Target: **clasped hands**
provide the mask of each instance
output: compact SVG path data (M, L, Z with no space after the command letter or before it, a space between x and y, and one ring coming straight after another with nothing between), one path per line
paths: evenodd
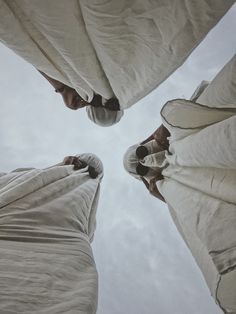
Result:
M97 178L98 174L94 167L87 165L87 163L81 160L80 160L79 156L69 156L65 157L62 163L62 165L74 165L74 170L79 170L84 168L88 166L88 170L90 177L94 179Z

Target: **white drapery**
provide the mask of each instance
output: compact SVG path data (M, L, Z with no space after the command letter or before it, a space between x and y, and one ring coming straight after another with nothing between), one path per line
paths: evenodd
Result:
M95 92L108 99L115 95L118 99L122 109L128 108L155 88L167 78L174 70L180 66L192 51L228 10L235 1L231 0L204 0L200 1L164 0L153 1L149 0L142 1L136 0L107 1L97 0L88 1L64 0L0 0L0 41L41 71L73 88L86 100L91 101Z
M177 227L191 251L202 272L212 294L216 301L226 313L236 313L236 195L235 191L236 183L236 89L236 57L234 57L223 69L202 93L198 99L203 103L204 99L209 100L208 107L185 100L175 100L167 103L162 110L163 122L171 134L169 150L171 154L165 155L170 165L163 170L164 180L158 182L159 189L167 203L174 221ZM211 94L214 102L210 103Z
M65 166L57 165L43 170L33 169L26 170L22 169L6 174L1 174L0 179L0 307L1 313L75 313L92 314L96 313L97 301L97 272L90 243L93 237L95 226L95 217L99 194L99 188L102 175L101 162L94 156L82 155L83 160L97 164L100 172L99 176L95 179L90 178L87 167L81 170L74 171L72 166Z

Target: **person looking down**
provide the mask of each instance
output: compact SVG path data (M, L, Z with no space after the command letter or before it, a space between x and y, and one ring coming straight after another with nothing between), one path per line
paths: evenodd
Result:
M120 109L120 105L118 99L114 97L106 101L100 94L95 94L91 102L86 101L80 96L76 90L71 87L64 84L50 77L41 71L39 71L46 80L55 88L55 92L59 93L62 97L65 105L70 109L75 110L80 109L86 107L87 114L90 120L98 125L106 127L106 126L110 126L119 122L123 115L123 110Z

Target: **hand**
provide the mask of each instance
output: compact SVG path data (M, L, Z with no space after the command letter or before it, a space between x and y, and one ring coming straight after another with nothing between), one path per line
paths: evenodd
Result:
M159 191L156 185L156 182L163 179L163 176L160 174L158 174L158 175L150 180L150 183L148 183L148 182L145 178L141 177L140 177L142 181L143 182L150 193L151 194L159 199L164 202L165 202L165 200Z
M112 111L118 111L120 110L120 106L119 102L117 98L113 97L114 98L111 98L105 102L105 108L106 108Z
M74 170L78 170L87 167L87 164L83 161L80 160L79 157L73 156L68 156L66 157L65 157L62 164L65 165L74 165ZM88 166L88 170L89 176L93 179L97 178L98 174L94 167L90 166Z
M120 107L118 99L114 97L107 100L106 101L104 105L103 106L102 100L102 96L98 94L95 94L90 104L91 106L96 107L104 107L109 110L114 111L119 111L120 109Z
M165 125L161 125L153 134L153 137L159 145L163 147L163 149L168 149L169 147L169 142L167 138L168 136L169 138L170 134L168 130L163 126Z
M63 161L63 165L74 165L74 170L78 170L86 167L88 165L85 162L80 160L79 157L73 156L68 156L66 157L65 157Z
M151 194L155 196L154 193L155 195L158 191L159 192L156 185L156 182L162 180L163 178L164 177L160 174L158 174L158 175L151 179L149 185L149 190Z

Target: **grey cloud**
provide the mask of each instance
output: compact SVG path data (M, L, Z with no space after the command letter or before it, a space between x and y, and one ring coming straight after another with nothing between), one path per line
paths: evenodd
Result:
M211 79L235 51L236 44L234 35L236 6L234 7L192 54L181 68L176 71L165 83L127 111L120 123L110 128L99 128L87 119L85 110L75 112L64 108L62 100L33 68L4 47L0 45L0 65L1 69L0 82L1 101L0 112L0 152L1 172L24 166L46 167L59 161L66 155L90 151L97 154L104 162L105 172L98 212L98 226L93 246L100 279L98 314L173 314L216 314L221 312L215 304L195 263L186 246L180 237L170 217L167 208L156 199L150 196L141 183L128 176L122 165L123 154L128 146L145 138L162 122L159 115L161 107L166 101L175 98L189 97L202 79Z

